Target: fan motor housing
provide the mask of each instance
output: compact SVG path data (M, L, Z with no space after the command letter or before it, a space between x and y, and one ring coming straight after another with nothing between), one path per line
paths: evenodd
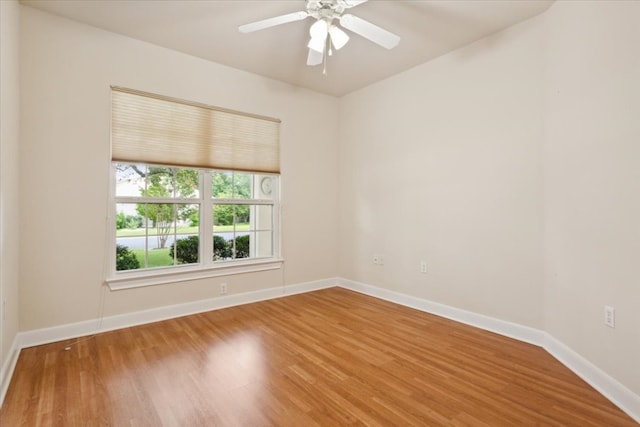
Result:
M313 17L317 19L324 19L330 22L332 20L337 17L341 16L345 9L345 5L338 0L307 0L307 4L306 9L309 14Z

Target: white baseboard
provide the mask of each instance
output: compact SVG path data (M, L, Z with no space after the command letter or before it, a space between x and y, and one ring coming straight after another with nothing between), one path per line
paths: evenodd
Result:
M640 424L640 396L637 395L589 361L557 339L547 333L544 342L543 348L563 364L580 377L636 421Z
M3 364L1 368L0 375L0 407L1 407L5 397L12 377L15 369L20 351L20 349L18 346L18 336L16 335L9 350L7 357Z
M9 357L2 368L0 396L0 406L3 400L16 364L20 350L23 348L159 321L214 310L338 286L415 309L430 313L505 336L542 347L561 362L637 421L640 422L640 398L617 381L549 334L540 330L400 293L343 278L331 278L316 281L197 301L107 317L101 320L97 319L19 333L13 343Z
M540 346L543 344L545 335L543 331L533 328L479 314L423 299L350 280L339 278L338 283L341 287L422 311L437 315L442 317L473 326L521 341Z
M326 279L316 281L238 294L229 295L186 303L162 307L107 317L100 319L95 319L19 333L18 345L20 349L43 344L75 338L118 329L150 323L193 314L277 298L336 286L338 279Z

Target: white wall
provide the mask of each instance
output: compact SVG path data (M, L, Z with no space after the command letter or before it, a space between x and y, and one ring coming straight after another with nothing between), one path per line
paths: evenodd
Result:
M538 19L514 27L341 99L340 203L341 233L340 274L344 277L536 328L542 327L542 200L541 125L542 33ZM372 264L372 254L383 254L384 266ZM421 259L427 262L428 274L419 273Z
M343 277L544 330L640 396L640 272L638 261L640 250L640 2L575 2L558 2L540 16L340 99L340 209L341 247L339 273ZM603 325L604 304L616 307L617 321L615 330ZM384 255L384 266L372 264L373 253ZM419 274L419 260L427 260L428 274Z
M316 196L336 188L337 164L337 100L332 98L67 20L23 6L21 34L22 123L21 132L21 287L20 328L24 331L97 318L105 269L107 196L109 181L109 157L110 85L117 85L282 119L281 134L283 215L283 250L285 269L281 270L106 293L104 315L125 313L218 296L219 282L228 282L230 294L305 282L336 276L335 231L337 198L331 193L321 200Z
M566 344L640 395L640 41L640 2L558 2L548 11L547 66L545 78L545 173L545 329ZM616 308L616 329L607 328L603 322L605 304Z
M19 80L19 25L20 7L16 1L0 1L0 91L1 95L0 106L0 326L0 397L6 385L5 370L12 359L11 348L18 331L18 269L19 227L20 222L19 213L18 165L19 141L19 107L20 103Z

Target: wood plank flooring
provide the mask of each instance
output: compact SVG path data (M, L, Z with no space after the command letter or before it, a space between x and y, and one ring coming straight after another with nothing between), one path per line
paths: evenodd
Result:
M23 349L0 416L0 426L342 426L359 425L382 426L633 426L639 425L542 349L478 329L339 288L335 288L221 310L101 334L92 337Z

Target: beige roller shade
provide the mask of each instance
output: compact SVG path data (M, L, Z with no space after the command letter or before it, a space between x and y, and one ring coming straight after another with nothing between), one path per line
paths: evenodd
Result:
M248 114L117 87L112 87L112 161L134 162L257 172L279 173L279 134L280 120Z

